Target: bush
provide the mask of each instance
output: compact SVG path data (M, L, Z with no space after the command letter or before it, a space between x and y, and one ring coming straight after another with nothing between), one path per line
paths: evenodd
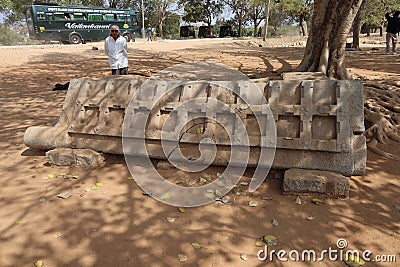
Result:
M4 45L8 46L15 45L36 44L41 43L37 41L33 41L23 35L24 34L19 33L13 29L9 26L4 24L0 24L0 45Z
M24 42L24 37L19 34L6 25L0 25L0 44L5 45L16 45Z

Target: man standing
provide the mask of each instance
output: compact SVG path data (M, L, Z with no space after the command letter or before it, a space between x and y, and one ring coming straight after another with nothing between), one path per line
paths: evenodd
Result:
M119 27L115 25L112 25L110 31L110 35L105 40L105 44L104 48L107 55L109 59L109 64L113 75L124 75L128 74L128 62L127 43L124 37L120 36Z
M148 24L148 26L146 30L147 40L148 41L152 41L152 28L151 24Z
M388 21L386 37L386 54L389 54L390 50L390 42L392 42L392 50L394 54L397 53L397 47L398 37L400 29L400 19L399 14L400 16L400 11L396 11L396 13L395 11L392 17L391 17L389 12L385 14L385 16Z

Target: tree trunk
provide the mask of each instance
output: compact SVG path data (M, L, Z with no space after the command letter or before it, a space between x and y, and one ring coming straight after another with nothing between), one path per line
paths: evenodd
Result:
M242 21L240 18L238 21L238 37L242 37Z
M363 1L363 2L354 20L353 27L353 43L352 47L357 50L360 50L360 44L359 46L360 38L360 34L362 22L362 16L366 1Z
M346 40L355 17L363 1L364 0L320 0L314 2L314 10L310 32L302 61L296 70L298 71L321 72L325 74L331 79L349 79L351 78L344 64Z
M300 17L300 25L302 33L302 36L307 36L308 34L308 29L306 19L305 21L305 17L306 16L302 15Z
M159 32L160 38L161 38L165 37L163 35L163 20L160 20L159 23Z

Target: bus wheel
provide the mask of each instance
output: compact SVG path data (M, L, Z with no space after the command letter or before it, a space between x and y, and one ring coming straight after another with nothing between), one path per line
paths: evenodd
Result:
M122 36L125 37L126 41L128 42L132 41L130 40L132 39L130 34L128 33L126 33Z
M69 42L72 44L78 44L82 42L82 39L80 35L75 33L73 35L72 33L69 37Z

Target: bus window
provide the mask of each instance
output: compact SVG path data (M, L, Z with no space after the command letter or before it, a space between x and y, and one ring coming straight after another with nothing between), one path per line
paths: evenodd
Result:
M53 20L53 13L45 13L46 19L47 20Z
M104 20L109 21L114 21L115 19L114 14L105 14L104 16Z
M128 19L128 15L124 15L120 14L122 15L117 15L117 20L120 21L127 21Z
M59 21L63 21L66 20L66 15L65 17L64 13L54 13L54 19Z
M101 21L102 19L102 15L100 14L88 14L88 20L91 21Z
M138 24L136 15L131 15L131 20L133 25L137 25Z
M84 20L84 17L82 13L72 13L74 14L70 14L72 15L72 19L75 20Z
M46 18L45 14L41 13L38 13L37 16L37 20L42 21L46 20Z

